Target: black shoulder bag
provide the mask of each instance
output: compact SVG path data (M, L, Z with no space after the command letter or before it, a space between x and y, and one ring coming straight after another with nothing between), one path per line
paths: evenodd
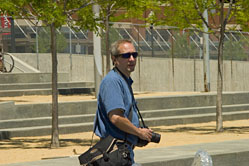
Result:
M116 139L109 135L109 136L103 139L102 139L98 142L92 147L84 153L81 155L79 157L80 164L83 166L131 166L132 164L129 151L128 146L124 141ZM117 143L121 143L120 145Z
M82 166L131 166L132 162L130 156L130 152L128 148L128 143L125 138L125 140L120 140L115 138L110 135L108 137L101 139L95 145L79 156L79 161ZM132 106L130 109L129 116L129 121L132 116L131 110ZM95 126L94 131L95 133L96 127L96 126ZM98 119L99 118L95 119L98 120Z

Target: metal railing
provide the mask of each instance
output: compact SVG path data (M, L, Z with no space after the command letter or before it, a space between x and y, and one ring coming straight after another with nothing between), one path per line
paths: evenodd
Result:
M141 24L122 23L111 23L110 34L110 43L111 43L118 39L127 38L132 40L142 56L149 56L167 58L173 57L176 58L195 58L197 57L202 58L202 50L203 46L202 42L203 34L190 29L186 29L182 31L174 27L162 26L148 26ZM49 28L45 27L35 27L29 24L27 20L22 21L26 25L19 25L17 21L14 20L14 28L9 35L2 35L2 43L6 52L35 53L46 53L50 52L50 45L49 47L50 35ZM82 54L93 54L93 44L92 33L87 30L81 30L77 28L72 29L66 26L56 30L58 34L57 47L59 53ZM249 42L249 32L233 31L229 31L225 33L224 52L224 59L231 60L243 60L245 61L249 59L249 50L248 46ZM217 59L218 40L214 35L210 34L209 37L210 59ZM15 45L15 49L11 51L11 44ZM14 32L15 38L9 36ZM104 54L105 47L103 45L102 49ZM102 44L105 45L104 38Z

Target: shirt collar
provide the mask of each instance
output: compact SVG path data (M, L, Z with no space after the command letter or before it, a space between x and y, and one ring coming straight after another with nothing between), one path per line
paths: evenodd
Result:
M124 78L127 83L131 86L133 82L134 81L130 78L132 77L128 77L123 74L117 67L114 67L113 70L119 73L122 78Z

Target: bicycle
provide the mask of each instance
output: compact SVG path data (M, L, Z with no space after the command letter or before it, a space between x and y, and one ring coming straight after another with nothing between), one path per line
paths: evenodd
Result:
M0 73L8 73L12 72L12 71L14 68L14 60L13 58L10 54L2 52L0 54Z

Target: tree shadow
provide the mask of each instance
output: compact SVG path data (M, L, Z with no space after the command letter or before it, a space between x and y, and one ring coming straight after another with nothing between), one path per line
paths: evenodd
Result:
M0 149L40 149L46 149L50 148L51 140L50 138L41 138L43 139L35 138L19 138L15 138L13 139L9 139L1 140L0 143ZM92 141L92 139L60 139L60 147L77 146L91 146L91 141L93 145L94 144L99 140L97 139L93 139L93 142Z
M0 102L6 102L10 101L19 102L31 102L29 100L17 99L0 99Z
M165 129L158 127L156 127L152 128L154 132L161 132L165 133L170 132L180 132L190 133L198 135L211 134L217 133L215 127L213 126L205 126L203 127L180 127ZM249 134L249 126L244 126L242 127L224 127L224 129L223 133L243 134Z

